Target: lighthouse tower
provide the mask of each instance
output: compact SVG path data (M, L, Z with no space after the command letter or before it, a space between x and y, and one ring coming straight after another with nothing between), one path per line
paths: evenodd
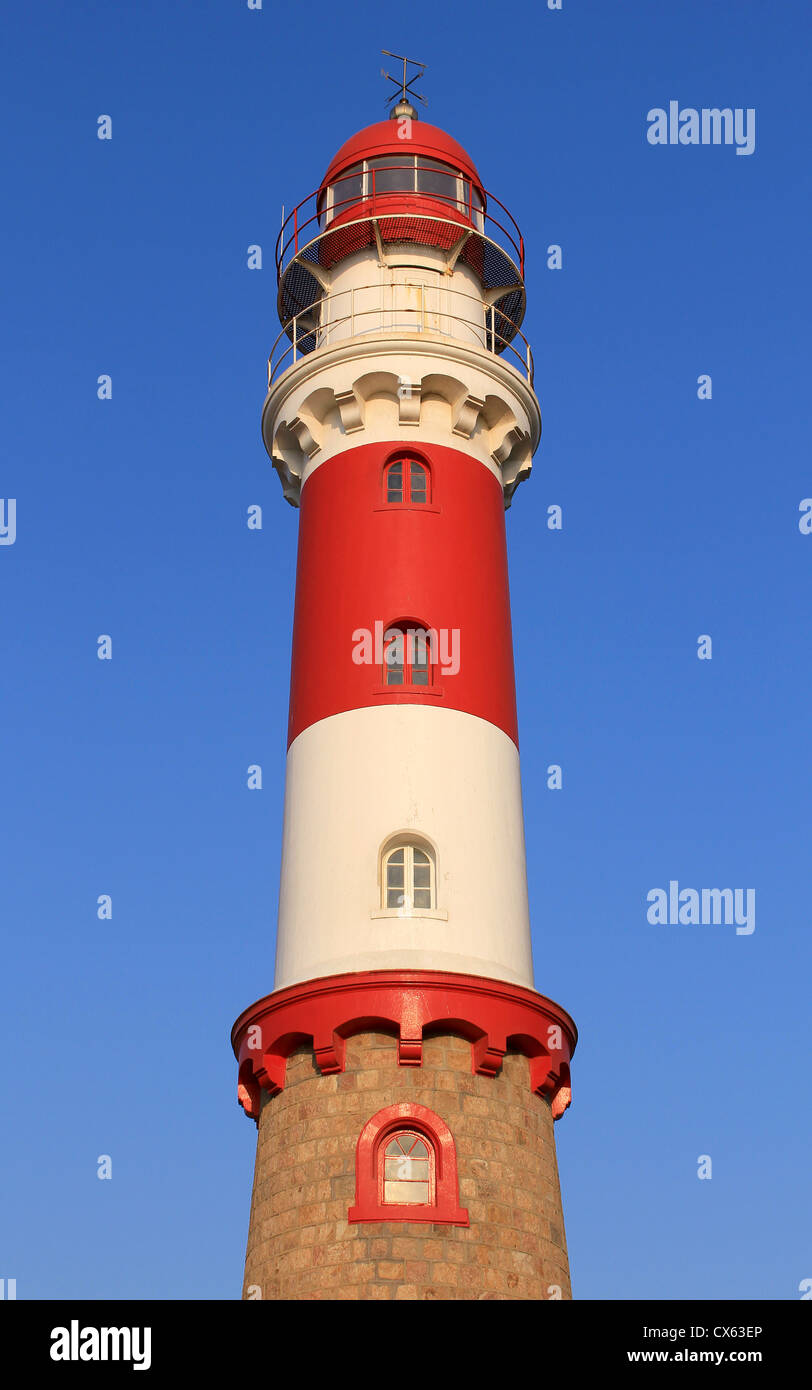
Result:
M240 1103L259 1128L243 1297L269 1299L550 1299L571 1297L553 1127L570 1102L570 1060L577 1034L570 1016L533 987L504 512L529 470L541 431L531 352L520 328L525 308L523 239L509 212L485 187L466 149L400 99L389 119L360 130L337 151L315 193L288 215L277 247L278 307L283 329L271 354L262 435L287 500L300 511L275 988L243 1013L233 1027Z

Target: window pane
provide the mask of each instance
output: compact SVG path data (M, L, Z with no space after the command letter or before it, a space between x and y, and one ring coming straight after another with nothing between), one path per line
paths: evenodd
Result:
M423 666L428 665L428 639L425 630L419 629L413 629L410 635L410 653L412 664Z
M420 159L418 161L418 187L420 191L441 199L445 202L457 203L457 175L438 162Z
M399 667L403 665L405 641L404 634L398 630L388 630L384 635L384 659L386 664Z
M427 476L426 471L421 464L415 462L411 462L410 467L410 498L412 502L422 503L426 501L427 489Z
M387 869L387 887L404 889L404 866L402 865L389 865Z
M403 493L402 486L394 486L390 484L387 489L387 503L401 503L403 500ZM424 498L420 500L425 500Z
M412 1158L423 1158L428 1159L428 1148L422 1140L417 1140L412 1148L410 1152Z
M405 852L403 848L399 848L399 849L392 851L388 858L388 864L404 864L404 856Z
M413 851L413 858L415 865L429 864L430 862L429 856L422 850L415 848Z
M389 1143L385 1151L386 1156L397 1155L402 1153L400 1137L395 1137Z
M430 910L432 906L431 899L431 893L430 889L420 888L415 888L414 895L414 909L426 909Z
M395 461L389 466L388 471L389 477L397 477L399 480L402 475L403 467L402 461Z
M415 888L430 888L430 865L419 865L415 864L414 871L414 884Z
M384 1188L384 1202L393 1204L428 1205L429 1199L429 1184L418 1182L385 1181Z
M352 166L332 185L333 191L333 214L340 213L348 204L360 201L362 196L362 187L363 175L361 164Z
M404 683L404 636L402 632L395 630L384 634L385 639L384 654L385 685L400 685Z
M429 1183L429 1165L427 1159L414 1161L411 1157L400 1155L396 1157L385 1157L385 1180L420 1181Z
M426 686L429 682L429 650L428 641L424 630L417 629L411 638L412 682L417 685Z
M398 908L404 906L404 894L402 888L387 888L387 908Z
M414 187L414 155L388 155L368 161L369 169L374 171L374 188L376 194L394 191L412 191ZM370 172L370 190L373 186L373 176Z

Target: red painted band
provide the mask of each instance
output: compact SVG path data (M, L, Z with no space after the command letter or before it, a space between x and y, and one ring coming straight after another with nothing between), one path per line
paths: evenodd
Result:
M409 703L445 706L488 720L518 742L503 493L499 481L484 465L462 452L433 444L412 449L396 443L373 443L346 451L318 466L302 488L292 657L289 743L311 724L340 712L383 704ZM432 671L434 691L384 685L382 665L359 660L359 632L368 632L373 646L377 623L386 628L402 619L436 631L438 659ZM382 470L393 457L421 459L431 469L427 505L386 504ZM454 641L458 644L459 671L453 670Z

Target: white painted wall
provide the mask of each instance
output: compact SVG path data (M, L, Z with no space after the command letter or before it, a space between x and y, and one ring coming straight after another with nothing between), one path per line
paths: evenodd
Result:
M386 264L381 264L374 249L367 248L343 260L330 272L329 285L322 307L319 346L327 346L348 338L392 332L421 332L445 335L481 348L485 346L485 311L480 280L466 262L458 261L452 273L444 273L448 254L437 249L416 245L386 250Z
M303 732L289 748L287 767L275 989L319 976L358 970L406 968L444 970L498 978L533 987L523 821L518 752L510 737L489 722L454 710L421 705L390 705L358 709L321 720ZM380 911L379 854L382 843L399 830L418 832L437 846L438 909L448 917L374 917Z

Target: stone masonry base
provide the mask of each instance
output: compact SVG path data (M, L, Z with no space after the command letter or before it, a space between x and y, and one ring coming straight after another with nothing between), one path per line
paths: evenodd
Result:
M345 1071L325 1076L318 1072L310 1045L300 1047L289 1057L285 1089L273 1097L262 1091L243 1297L268 1300L570 1299L571 1293L550 1102L529 1090L527 1057L508 1053L497 1076L471 1074L471 1043L454 1035L425 1037L422 1066L398 1066L396 1037L367 1032L348 1039ZM414 1222L348 1222L348 1212L355 1199L356 1142L366 1122L382 1108L404 1101L426 1106L449 1125L457 1150L460 1206L469 1210L469 1226Z

